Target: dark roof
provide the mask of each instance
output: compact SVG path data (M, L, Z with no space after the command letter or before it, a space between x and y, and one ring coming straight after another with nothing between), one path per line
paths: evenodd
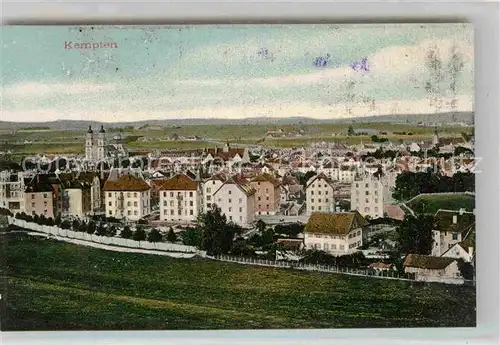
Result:
M99 132L100 133L105 133L105 131L103 126L102 124Z
M453 211L440 210L436 213L435 218L435 222L436 230L440 231L453 232L463 232L469 230L474 226L475 222L475 215L471 213L464 213L460 216L459 212ZM456 216L457 220L456 224L453 223L453 216Z
M273 187L278 187L280 184L279 180L275 179L275 178L268 174L260 174L251 180L251 182L269 182L273 184L275 186Z
M357 211L351 211L353 212L333 213L326 213L318 212L312 213L305 227L304 232L307 233L314 233L333 234L346 235L351 231L369 225L365 218Z
M438 257L425 255L413 254L408 254L404 262L404 267L410 267L428 269L440 269L438 270L444 269L457 259L446 257Z

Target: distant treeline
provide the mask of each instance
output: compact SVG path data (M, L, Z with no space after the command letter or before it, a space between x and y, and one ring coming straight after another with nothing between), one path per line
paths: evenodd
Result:
M31 127L23 127L18 130L22 131L26 131L43 130L51 130L51 128L47 126L33 126Z

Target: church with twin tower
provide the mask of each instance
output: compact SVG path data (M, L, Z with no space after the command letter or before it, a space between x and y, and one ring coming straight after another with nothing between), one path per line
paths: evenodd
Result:
M86 160L90 162L97 162L103 160L107 157L105 131L103 126L101 124L101 128L98 133L94 133L90 125L86 135L86 143L85 148Z

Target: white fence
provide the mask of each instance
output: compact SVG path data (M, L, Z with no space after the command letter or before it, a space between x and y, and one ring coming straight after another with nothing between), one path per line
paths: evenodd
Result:
M223 255L217 256L212 258L221 261L250 265L271 267L296 269L300 270L340 274L356 276L364 276L376 278L409 281L431 282L449 284L461 284L474 285L474 281L465 281L461 279L446 278L440 279L431 279L427 280L411 278L411 276L407 274L402 275L396 271L386 270L377 271L375 270L340 267L324 265L310 264L291 262L258 259Z
M26 221L12 217L8 217L8 223L37 232L41 232L47 234L60 237L73 239L97 243L112 246L117 246L137 249L154 250L169 252L192 253L204 255L204 252L199 251L196 247L169 243L153 243L145 241L138 241L114 237L99 236L82 232L77 232L60 228L56 226L50 226L40 225L36 223Z

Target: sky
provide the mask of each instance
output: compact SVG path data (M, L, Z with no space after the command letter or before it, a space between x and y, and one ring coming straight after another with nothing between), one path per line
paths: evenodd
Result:
M4 26L1 31L1 120L22 122L49 121L64 119L116 122L147 120L151 119L277 117L302 116L321 119L337 119L352 116L446 112L451 110L470 111L474 110L474 56L472 26L464 24L358 24L354 25L337 25L145 26L130 27ZM73 49L76 43L116 43L117 48ZM429 66L429 54L439 57L442 67L436 67L441 77L439 82ZM463 64L454 77L451 72L452 55ZM364 58L368 61L365 69L352 67ZM65 42L71 42L72 49L65 49ZM432 93L426 86L430 82Z

